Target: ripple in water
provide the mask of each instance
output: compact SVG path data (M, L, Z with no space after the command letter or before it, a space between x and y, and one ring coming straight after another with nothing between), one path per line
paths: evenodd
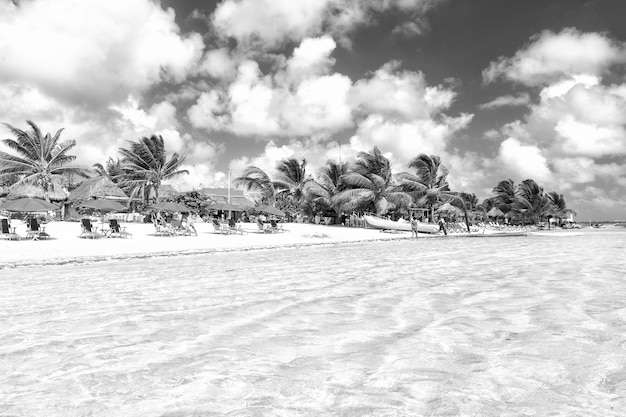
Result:
M626 233L595 234L565 238L537 237L482 239L444 239L375 243L331 247L234 253L3 270L0 282L0 416L251 416L330 416L461 415L493 416L556 415L620 416L626 408L626 263L623 251Z

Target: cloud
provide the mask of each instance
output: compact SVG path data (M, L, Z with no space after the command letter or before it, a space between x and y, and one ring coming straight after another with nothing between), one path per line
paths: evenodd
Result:
M330 57L337 44L327 36L303 40L299 47L295 48L292 57L283 61L273 74L262 74L258 62L250 60L243 60L237 70L237 74L233 81L222 90L202 93L195 104L188 110L188 117L193 126L210 130L219 130L228 131L238 135L250 135L256 137L326 135L336 132L352 125L351 109L347 103L347 96L352 84L351 80L342 74L330 73L334 60Z
M15 5L7 0L0 0L4 9L0 19L0 83L12 83L32 86L45 94L67 103L102 105L125 99L129 94L143 91L155 83L165 80L179 82L185 78L194 67L201 54L204 45L199 34L181 35L174 19L173 9L164 10L157 4L148 0L125 2L123 8L118 1L105 2L94 0L75 1L69 0L20 2Z
M342 44L348 46L350 42L349 36L357 27L372 24L374 14L395 11L401 17L409 21L400 23L395 32L413 35L421 33L426 26L424 15L429 10L445 0L302 0L297 1L287 0L226 0L219 4L212 16L212 23L219 35L223 37L236 39L241 49L271 49L279 47L288 42L298 42L307 37L312 37L325 33L329 33Z
M548 181L551 173L548 167L548 161L539 148L531 145L525 145L513 138L509 138L501 143L497 158L502 165L507 167L508 171L514 176L525 179L530 178L540 182Z
M580 32L573 29L566 29L557 34L547 31L540 33L511 58L500 58L482 72L486 83L502 78L533 89L537 96L528 106L528 111L523 118L507 123L498 132L509 137L501 143L495 160L484 163L489 176L516 177L518 182L528 177L539 181L545 188L564 192L572 209L598 213L609 208L608 201L622 201L612 207L625 206L621 197L626 191L625 171L626 161L626 83L610 84L604 80L610 77L615 80L613 69L626 61L626 44L612 39L606 34ZM482 106L492 107L493 102Z
M546 85L576 75L588 75L601 76L606 74L613 66L626 62L626 48L624 43L612 40L607 35L599 33L584 33L572 28L567 28L558 33L545 31L531 38L529 44L510 58L502 57L491 63L483 72L484 82L493 82L499 77L530 86L537 86Z
M201 74L206 74L217 79L230 79L235 76L237 63L236 59L232 57L228 48L220 48L216 49L213 49L206 52L199 66L198 72Z
M399 71L400 62L394 62L386 64L374 73L371 78L357 81L349 94L349 101L352 106L367 114L375 113L392 117L401 117L406 119L417 118L427 118L448 108L456 95L454 91L440 87L428 87L422 73L406 71Z
M528 93L523 93L518 96L507 95L498 97L492 101L479 105L479 109L488 110L504 107L527 106L530 102L530 97Z

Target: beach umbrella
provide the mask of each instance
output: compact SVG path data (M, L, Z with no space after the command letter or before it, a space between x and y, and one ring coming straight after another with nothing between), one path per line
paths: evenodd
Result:
M14 200L6 200L3 204L2 202L1 208L12 212L24 212L28 213L39 212L45 212L53 210L57 210L59 208L57 205L38 198L21 198Z
M162 211L173 212L187 213L191 211L189 208L182 204L174 202L166 201L168 202L161 202L153 204L149 207Z
M101 220L101 230L105 229L104 228L104 213L108 212L119 211L123 211L126 207L116 201L102 199L104 200L89 200L84 202L79 205L84 208L89 208L100 211L102 213Z
M490 217L500 217L504 216L504 214L499 208L495 207L494 207L486 213Z
M237 205L224 202L217 202L212 205L207 207L209 209L215 210L234 211L244 211L247 209L243 207L238 205Z
M257 211L272 215L275 215L280 217L284 217L285 213L275 207L268 205L262 205L255 208Z

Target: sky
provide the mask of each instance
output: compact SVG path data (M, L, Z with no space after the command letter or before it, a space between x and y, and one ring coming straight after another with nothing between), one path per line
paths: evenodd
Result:
M409 171L408 162L421 153L438 155L449 170L451 190L475 193L480 200L492 196L491 190L500 180L533 178L547 191L562 193L579 221L626 219L626 25L626 3L622 0L471 0L210 0L0 0L0 121L23 129L29 119L51 134L63 127L62 138L76 140L77 163L87 166L118 156L118 149L143 136L161 134L169 151L187 155L185 165L191 174L170 181L181 192L199 187L227 186L229 169L233 178L250 164L272 172L278 160L288 158L307 159L307 172L312 174L329 159L349 160L376 146L390 159L395 172ZM11 137L7 129L0 125L0 138Z

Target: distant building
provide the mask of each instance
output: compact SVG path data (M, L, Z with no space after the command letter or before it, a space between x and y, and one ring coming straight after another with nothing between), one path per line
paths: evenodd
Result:
M228 203L228 196L229 192L228 188L203 188L199 191L206 195L214 201L217 202ZM243 192L244 191L230 188L230 203L236 205L244 207L249 207L251 208L255 206L255 202L245 197Z

